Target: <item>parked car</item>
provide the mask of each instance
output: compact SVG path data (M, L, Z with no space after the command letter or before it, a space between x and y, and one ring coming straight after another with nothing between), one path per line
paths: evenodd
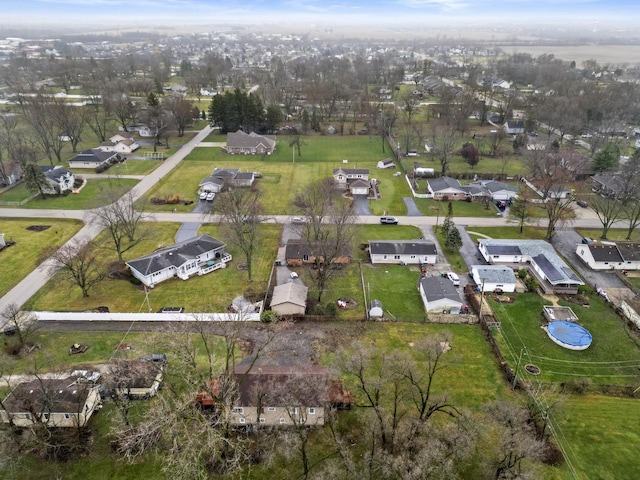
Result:
M458 275L454 272L448 272L446 275L447 278L452 282L455 287L460 286L460 279Z
M202 201L206 200L208 194L206 193L208 192L201 192L199 196L199 199Z
M302 224L306 222L305 218L303 217L298 216L294 216L291 221L295 224Z
M299 277L299 275L295 272L291 272L290 274L290 278L294 279Z
M212 193L208 193L206 197L206 200L209 202L213 201L215 197L215 193L211 192Z
M394 217L388 216L384 216L380 218L380 223L383 224L398 224L398 220Z
M585 244L590 244L595 243L595 240L588 237L583 237L582 239L582 243Z
M585 201L580 199L576 201L577 205L578 205L583 208L587 208L588 207L588 203Z

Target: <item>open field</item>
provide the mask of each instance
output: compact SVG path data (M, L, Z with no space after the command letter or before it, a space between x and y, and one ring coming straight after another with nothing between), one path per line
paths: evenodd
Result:
M0 275L0 297L5 294L35 268L39 263L39 258L46 247L53 246L60 246L81 229L82 222L74 220L54 219L14 219L0 218L0 233L5 233L5 240L12 240L17 243L0 253L0 262L2 266L2 275ZM25 229L33 225L51 225L48 229L41 231L33 231Z
M588 383L623 386L640 386L640 345L637 338L627 332L623 321L596 295L588 295L589 303L588 307L560 302L561 305L569 306L579 318L579 323L589 331L593 337L593 342L589 348L583 351L572 351L555 344L541 327L543 325L542 306L549 303L535 293L522 293L516 295L514 304L497 303L490 300L490 305L501 324L501 329L493 329L493 334L499 343L505 357L515 370L518 360L522 354L519 375L523 378L537 381L558 383L562 382L587 381ZM541 375L534 377L523 371L523 366L528 363L534 364L541 368Z

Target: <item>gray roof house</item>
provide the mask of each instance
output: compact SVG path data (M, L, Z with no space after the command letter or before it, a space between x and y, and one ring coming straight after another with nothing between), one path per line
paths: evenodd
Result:
M486 261L492 264L513 264L515 269L520 264L529 267L529 271L537 278L540 286L544 293L561 293L574 294L578 292L578 287L585 284L576 274L558 255L552 245L543 240L499 239L480 239L478 242L479 250Z
M345 189L350 188L353 183L359 180L367 181L368 186L369 173L369 169L353 168L335 168L333 172L334 181L337 188L341 189Z
M225 244L207 234L198 236L159 250L145 256L126 262L130 269L132 274L148 287L153 287L160 282L175 277L185 280L195 274L204 275L220 268L225 268L227 263L232 260L232 256L224 251Z
M610 197L616 198L624 195L627 187L623 178L618 175L593 175L591 179L597 192Z
M631 242L620 242L612 243L601 243L581 244L577 246L576 253L582 261L594 270L640 270L640 244Z
M460 308L462 304L458 290L448 278L436 276L421 278L418 283L418 289L426 312L433 311L448 311L452 309Z
M369 254L372 264L390 263L393 264L435 264L437 261L437 250L435 244L429 241L422 239L414 240L385 240L369 241Z
M459 181L451 177L444 176L431 179L429 179L427 184L428 192L433 196L434 200L465 200L468 195L467 189L463 188Z
M507 184L502 182L496 181L488 181L486 182L482 182L483 187L487 190L492 200L497 201L497 200L506 201L511 199L517 197L520 190L517 186Z
M504 127L506 133L514 135L517 134L521 134L525 132L525 126L523 121L519 120L509 120L505 122Z
M103 151L99 148L91 149L85 150L77 154L74 158L69 161L69 168L94 168L116 162L119 158L117 152L109 151L110 152Z
M74 186L75 178L74 174L59 165L53 167L49 166L42 166L40 167L49 185L49 188L44 190L44 193L51 194L62 194L69 191L72 191Z
M224 186L247 187L252 186L255 180L255 172L241 172L236 168L225 168L223 169L215 168L212 174L201 181L200 185L200 192L212 192L217 193L223 190Z
M276 142L275 137L266 135L259 135L254 132L248 134L240 130L236 132L231 132L227 134L227 142L226 151L230 154L246 154L261 155L265 154L270 155L275 151Z
M516 285L516 278L513 270L510 266L496 265L473 265L470 270L473 280L477 284L479 289L485 292L493 292L497 290L510 293L515 291Z

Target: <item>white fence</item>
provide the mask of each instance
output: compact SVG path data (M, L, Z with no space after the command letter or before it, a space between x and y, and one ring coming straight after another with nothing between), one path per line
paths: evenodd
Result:
M433 195L429 194L424 194L416 193L414 189L411 181L407 174L406 176L405 174L405 178L408 184L414 198L433 198Z
M85 312L56 312L39 311L35 312L30 312L40 321L84 321L107 322L132 322L136 321L149 322L194 322L198 321L213 322L255 322L260 321L261 316L260 313L107 313Z

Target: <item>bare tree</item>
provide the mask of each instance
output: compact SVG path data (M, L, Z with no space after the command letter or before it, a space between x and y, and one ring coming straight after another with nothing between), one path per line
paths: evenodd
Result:
M49 258L51 273L59 273L63 279L80 288L82 292L82 297L88 297L91 289L105 278L106 273L94 246L83 239L77 239L69 242L58 249L55 247L50 247L44 250L43 258Z
M570 192L570 185L574 180L576 175L585 172L585 160L580 156L571 152L539 151L532 151L529 155L529 170L542 198L541 208L545 211L548 220L546 237L549 241L554 235L556 227L571 221L574 208L573 196Z
M261 242L260 225L264 220L260 192L258 188L234 187L225 192L218 194L213 208L222 216L224 229L228 232L234 243L242 252L247 266L248 280L252 282L252 275L253 257Z
M7 335L12 335L16 342L11 342L13 345L9 352L7 348L4 350L17 356L24 348L33 344L33 338L38 329L38 323L35 317L29 312L22 311L16 304L11 304L6 307L4 311L0 313L0 322L2 325L2 331Z
M18 96L18 102L24 119L31 128L35 139L38 143L41 149L53 165L54 156L57 162L62 162L62 158L61 153L65 143L65 133L61 124L59 116L55 113L62 107L62 101L50 96L39 95L32 97Z
M28 190L35 194L39 194L41 198L45 198L45 194L49 189L49 183L42 169L38 163L38 153L36 147L25 142L21 141L16 147L14 153L16 156L16 160L23 172L25 185Z
M611 196L605 196L595 195L590 198L589 206L595 213L602 226L601 239L606 240L607 238L608 232L612 225L620 218L623 213L624 205L620 200Z
M179 137L183 136L186 128L193 122L194 116L194 104L182 96L178 94L167 96L163 103L165 107L173 125L174 125L178 132Z
M118 193L113 190L106 190L101 195L101 203L105 206L89 211L88 215L91 220L101 226L107 231L112 242L112 249L117 253L119 261L123 261L123 254L141 242L150 231L143 227L143 221L149 216L146 212L145 203L137 203L134 194L130 191L121 197L117 198Z
M339 192L336 188L332 178L325 178L307 187L296 195L293 204L308 221L301 225L301 236L314 267L310 272L318 292L317 302L319 302L331 279L336 274L340 260L349 257L353 238L356 232L353 204L340 201Z
M513 199L509 211L509 217L517 221L521 233L522 233L525 225L530 221L534 214L536 209L535 205L532 201L532 196L529 189L522 189L519 193L517 197Z
M448 172L455 153L458 149L458 144L461 138L460 134L453 125L448 125L436 122L432 122L429 136L431 140L432 150L434 157L440 162L440 175L445 176Z

